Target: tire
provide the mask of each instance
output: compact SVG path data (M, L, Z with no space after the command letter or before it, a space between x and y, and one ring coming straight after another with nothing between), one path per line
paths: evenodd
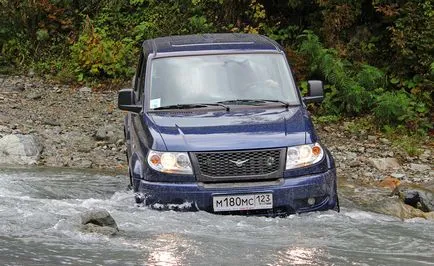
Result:
M339 197L337 191L337 181L335 181L334 189L336 196L336 203L333 209L334 210L339 213L340 212L340 208Z
M336 203L334 208L332 209L339 213L340 211L339 197L336 195Z

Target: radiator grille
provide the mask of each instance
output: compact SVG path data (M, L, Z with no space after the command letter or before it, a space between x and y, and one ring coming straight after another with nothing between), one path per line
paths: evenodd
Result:
M280 148L275 150L240 151L232 152L221 152L199 153L195 154L199 168L201 174L206 176L219 177L244 176L262 176L271 174L279 170L281 165L281 152Z

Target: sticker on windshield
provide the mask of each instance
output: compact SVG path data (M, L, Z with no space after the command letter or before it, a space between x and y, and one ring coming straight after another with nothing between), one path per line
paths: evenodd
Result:
M150 108L153 109L157 108L161 106L161 98L156 98L158 99L154 99L150 100Z

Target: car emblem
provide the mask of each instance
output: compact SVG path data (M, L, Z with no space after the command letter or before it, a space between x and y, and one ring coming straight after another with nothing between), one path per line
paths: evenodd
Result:
M245 160L236 160L238 161L228 160L233 163L238 167L241 167L243 164L250 160L251 159L247 159Z
M275 158L274 158L270 156L270 157L267 158L266 162L267 166L271 167L274 163L275 162Z

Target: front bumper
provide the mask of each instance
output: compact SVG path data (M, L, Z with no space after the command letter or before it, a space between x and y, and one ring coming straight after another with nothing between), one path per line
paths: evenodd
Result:
M213 196L219 195L253 194L258 193L269 192L273 194L273 210L241 211L235 212L240 214L285 213L296 213L335 209L337 208L336 175L335 169L330 169L324 173L298 177L282 179L274 184L262 185L258 182L256 185L242 186L233 186L229 183L223 187L219 186L206 185L198 183L175 183L153 182L142 180L135 180L137 185L137 196L143 198L146 204L158 208L172 207L176 209L189 210L203 210L209 212L214 212L213 207ZM310 206L307 202L307 198L315 198L315 203Z

